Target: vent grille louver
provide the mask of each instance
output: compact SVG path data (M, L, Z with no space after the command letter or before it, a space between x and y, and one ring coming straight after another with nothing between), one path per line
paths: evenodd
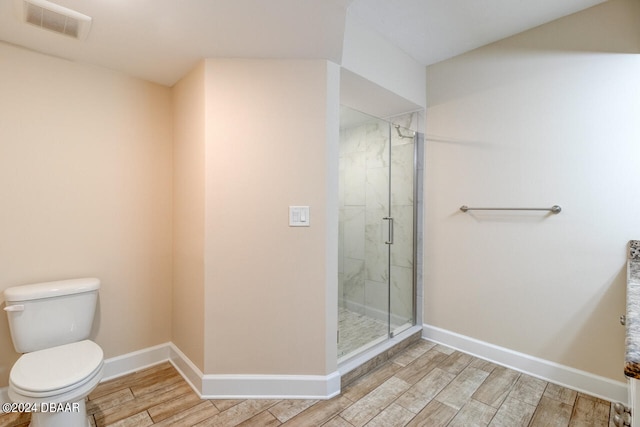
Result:
M22 17L24 21L31 24L51 31L78 39L85 39L88 33L91 23L91 18L87 16L45 0L20 0L22 4Z

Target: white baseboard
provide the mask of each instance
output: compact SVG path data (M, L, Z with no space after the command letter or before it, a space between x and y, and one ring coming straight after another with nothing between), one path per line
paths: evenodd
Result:
M101 382L107 381L112 379L138 371L169 360L170 350L171 343L166 343L150 347L122 355L106 359L104 362L104 374Z
M170 361L187 382L202 399L245 399L249 398L280 399L286 398L305 399L328 399L340 393L340 375L337 371L326 376L318 375L206 375L176 346L171 342L111 359L105 361L105 371L110 373L109 379L124 375L142 368L166 361Z
M205 375L202 381L203 387L202 398L210 399L328 399L340 394L340 375L337 371L325 376L319 375Z
M202 379L204 375L196 365L174 344L170 342L170 361L176 369L197 394L202 398Z
M298 399L328 399L340 393L340 375L337 371L325 376L319 375L204 375L175 345L171 344L171 362L202 399L283 399L287 398Z
M570 367L498 346L433 326L423 324L423 338L454 348L461 351L495 363L562 386L613 402L620 402L628 405L628 388L625 382L614 380Z
M104 360L104 375L102 381L106 381L132 373L163 362L169 361L202 399L225 398L231 398L282 399L286 398L299 399L328 399L340 394L340 375L337 371L327 375L204 375L173 343L169 342ZM8 395L8 387L2 387L0 391L0 403L10 402Z
M110 380L169 360L201 398L270 398L328 399L340 393L340 373L336 371L328 375L205 375L172 343L166 343L105 360L103 381ZM619 402L629 405L628 388L625 382L617 381L522 353L429 325L424 324L422 336L427 339L459 350L544 380L614 402ZM0 392L0 403L9 402L8 387L1 387Z

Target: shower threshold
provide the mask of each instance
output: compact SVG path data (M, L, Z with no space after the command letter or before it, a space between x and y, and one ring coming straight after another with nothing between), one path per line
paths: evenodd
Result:
M396 333L392 338L383 337L365 348L367 349L359 348L358 350L344 356L338 360L338 371L341 377L341 388L390 359L408 346L421 339L422 335L422 327L419 325L414 325L401 332Z

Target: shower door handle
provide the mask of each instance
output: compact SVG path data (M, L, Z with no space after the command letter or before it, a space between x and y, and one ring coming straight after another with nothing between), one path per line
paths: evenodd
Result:
M388 240L383 243L390 245L393 244L394 236L394 222L393 217L384 217L381 219L388 221L389 230L388 233Z

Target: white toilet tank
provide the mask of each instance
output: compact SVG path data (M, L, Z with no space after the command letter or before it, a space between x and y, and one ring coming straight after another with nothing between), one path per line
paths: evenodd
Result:
M4 290L6 305L4 309L7 313L12 340L16 351L20 353L26 353L83 340L89 338L95 313L100 281L95 278L81 278L11 287Z

